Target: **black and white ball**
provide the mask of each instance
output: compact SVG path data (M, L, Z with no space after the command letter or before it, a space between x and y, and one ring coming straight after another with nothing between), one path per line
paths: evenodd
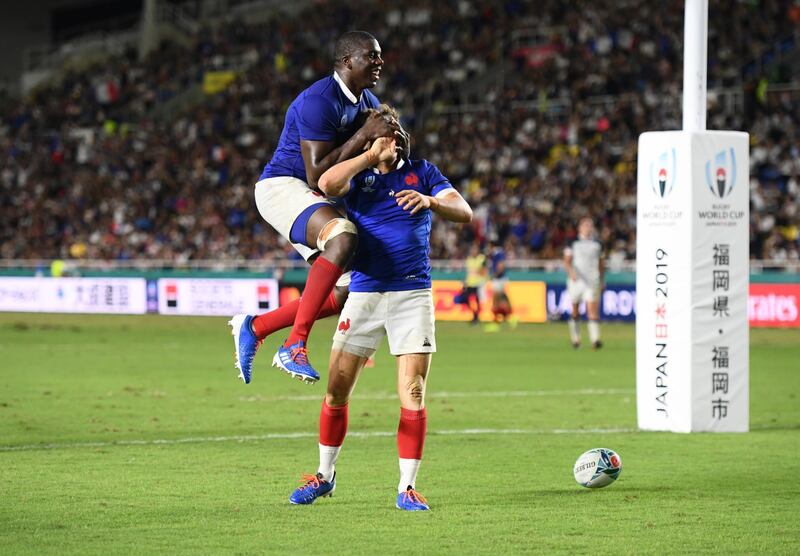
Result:
M585 452L576 461L574 468L574 476L576 481L581 485L588 488L601 488L609 485L616 481L622 470L622 466L621 459L617 453L612 450L604 448L597 448Z

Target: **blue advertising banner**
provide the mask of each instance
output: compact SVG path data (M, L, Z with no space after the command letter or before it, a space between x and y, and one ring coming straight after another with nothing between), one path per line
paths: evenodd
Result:
M607 285L601 296L601 320L635 321L636 311L636 294L634 286ZM566 320L572 310L572 303L565 286L548 284L546 294L547 310L551 320ZM579 308L580 314L585 317L586 313L585 303L580 303Z

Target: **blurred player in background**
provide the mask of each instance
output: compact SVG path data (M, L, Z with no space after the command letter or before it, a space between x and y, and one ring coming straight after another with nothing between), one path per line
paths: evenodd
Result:
M380 138L362 155L334 166L321 177L320 188L330 196L346 199L348 215L358 228L360 240L354 261L350 292L335 332L330 361L328 386L320 414L319 467L316 475L303 475L304 484L291 493L290 501L295 504L312 504L317 498L331 495L336 485L335 465L347 431L349 399L361 369L387 335L391 354L397 359L397 384L401 410L397 439L400 473L396 506L407 511L429 510L427 502L416 490L415 483L422 456L427 426L427 415L424 401L426 382L432 355L436 350L434 312L430 271L430 237L432 213L454 222L469 222L473 214L468 204L434 165L424 160L409 160L407 148L399 155L393 139ZM397 117L393 109L384 106L382 112Z
M314 320L338 313L346 296L350 275L346 273L357 245L357 230L318 189L317 182L321 175L335 164L361 154L367 144L382 136L393 136L400 127L377 113L378 99L368 90L377 84L384 64L379 42L365 31L351 31L341 35L334 47L334 73L316 82L296 97L287 110L284 126L274 155L265 167L255 188L256 205L262 217L291 244L311 264L305 288L299 300L260 316L236 315L230 321L235 344L236 364L245 383L250 383L254 355L264 338L275 331L292 326L289 336L273 358L273 365L306 382L315 382L320 378L309 362L306 345Z
M506 287L508 280L506 273L506 253L502 246L499 242L493 242L491 248L489 255L489 264L490 284L492 292L492 310L495 320L484 327L487 332L492 332L499 331L499 323L503 321L508 322L511 327L516 327L517 323L510 300L507 294Z
M481 299L483 295L483 289L487 280L487 260L485 255L480 252L480 245L476 242L471 245L469 255L465 261L466 271L465 287L466 303L473 313L473 317L471 324L475 325L479 324L479 318L481 310Z
M602 245L595 238L595 231L593 221L589 218L581 218L578 227L578 237L564 252L563 262L568 276L567 289L572 305L572 313L568 323L571 342L574 348L578 348L580 344L579 317L579 304L585 301L587 309L589 337L594 350L603 346L600 339L599 318L599 303L604 281L604 266L602 254Z

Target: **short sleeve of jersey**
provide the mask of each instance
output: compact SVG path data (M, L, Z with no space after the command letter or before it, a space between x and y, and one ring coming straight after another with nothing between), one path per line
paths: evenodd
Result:
M299 134L301 140L324 141L336 141L337 119L337 114L334 106L329 100L319 95L309 95L305 100L299 112L297 123Z
M449 181L440 171L436 166L426 161L424 171L427 184L430 190L430 195L435 197L441 192L449 189L453 189L452 185Z
M361 183L366 175L372 171L370 168L359 173L350 180L350 185L349 189L347 193L341 197L344 201L352 203L356 197L358 192L358 184Z
M379 109L380 102L376 96L372 92L368 90L364 90L362 94L364 95L364 104L369 108L375 109Z

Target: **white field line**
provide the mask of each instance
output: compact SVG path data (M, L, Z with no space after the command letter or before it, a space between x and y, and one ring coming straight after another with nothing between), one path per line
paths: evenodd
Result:
M0 446L0 452L7 452L85 448L104 448L124 446L167 446L185 444L195 444L225 442L252 442L289 439L318 438L318 432L296 432L292 433L273 433L261 435L242 435L207 437L191 437L172 439L155 439L149 440L139 439L112 441L37 444ZM469 429L428 431L428 435L439 436L510 435L582 434L623 434L636 432L636 429L628 428L586 429L480 429ZM362 438L393 437L397 435L397 431L368 431L362 432L354 431L347 434L348 438Z
M489 391L462 391L458 392L434 391L426 394L426 399L471 398L495 398L528 397L606 395L632 395L635 391L631 389L588 389L552 390ZM247 402L301 401L318 401L322 399L323 393L311 395L279 396L267 396L257 395L240 397L238 401ZM389 392L377 392L359 395L354 393L353 398L359 400L392 400L397 399L397 394Z

